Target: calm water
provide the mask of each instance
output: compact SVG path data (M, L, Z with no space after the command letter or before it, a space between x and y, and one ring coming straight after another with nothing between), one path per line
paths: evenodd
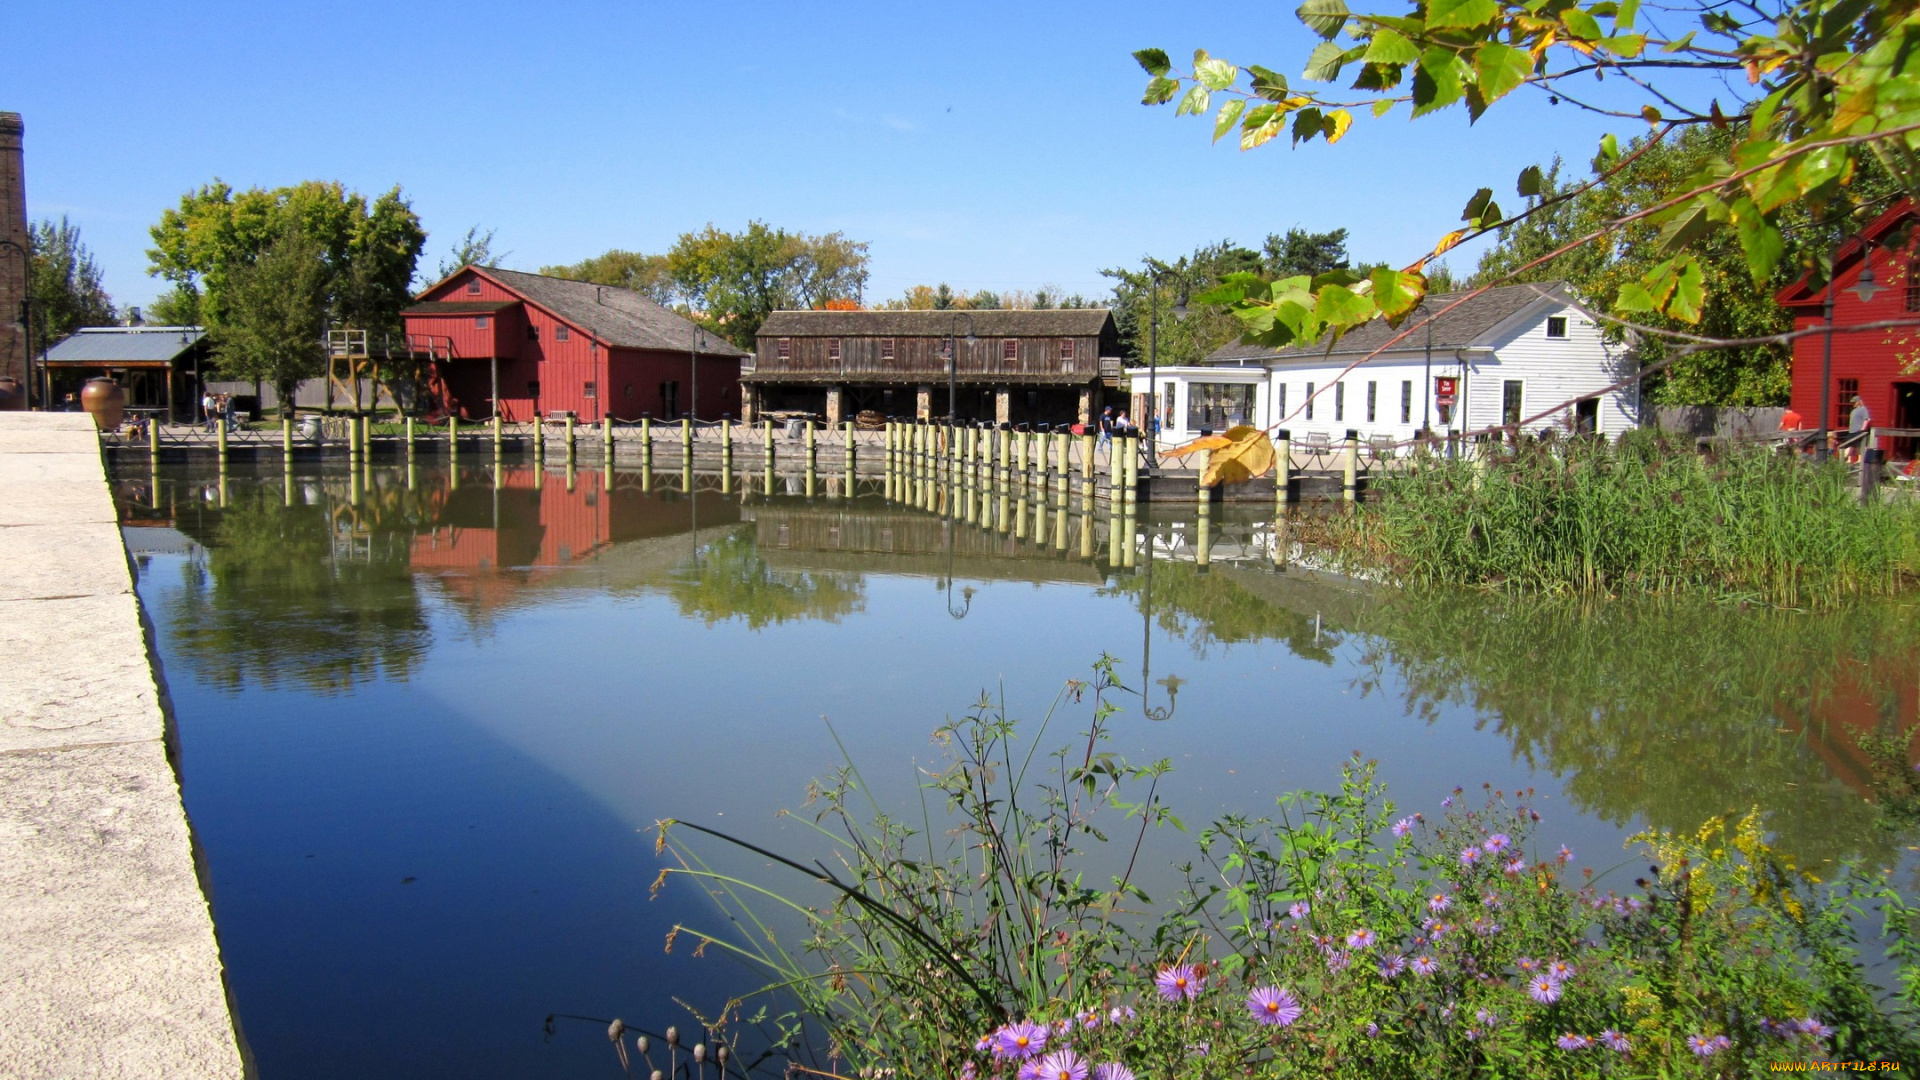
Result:
M828 721L885 802L906 808L934 726L991 689L1028 717L1105 652L1132 686L1148 664L1148 705L1174 715L1154 724L1129 703L1117 747L1136 759L1173 758L1169 799L1190 824L1227 810L1263 810L1280 791L1331 784L1351 751L1375 757L1398 802L1431 813L1454 785L1539 788L1543 846L1566 843L1600 872L1623 863L1622 838L1647 824L1690 829L1711 813L1765 806L1781 843L1811 862L1858 857L1914 868L1903 838L1875 826L1871 766L1854 737L1916 726L1920 636L1912 611L1889 605L1820 616L1710 606L1580 605L1379 597L1266 561L1264 524L1222 515L1210 525L1204 569L1192 512L1139 522L1131 567L1106 518L1008 505L1018 538L883 498L722 493L714 476L681 493L682 476L474 467L450 477L444 467L278 474L125 471L116 488L179 723L185 796L211 875L212 898L240 1019L266 1078L618 1076L601 1027L548 1014L685 1024L674 998L715 1008L746 976L725 962L662 951L668 926L710 919L702 898L674 888L649 901L656 871L650 825L665 816L712 824L788 850L811 851L806 836L773 816L840 761ZM1166 833L1159 861L1179 855L1179 836Z

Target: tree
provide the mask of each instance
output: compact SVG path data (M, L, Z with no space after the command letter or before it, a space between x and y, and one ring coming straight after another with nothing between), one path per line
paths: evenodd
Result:
M190 284L183 283L173 287L159 297L147 308L146 315L148 322L155 325L176 326L203 326L200 293Z
M676 300L676 287L669 269L667 257L615 249L574 264L542 267L540 274L628 289L640 293L663 305L672 305Z
M1238 67L1197 50L1191 70L1176 73L1165 51L1149 48L1134 54L1149 76L1143 104L1178 102L1177 115L1209 113L1220 94L1214 138L1236 133L1244 151L1289 134L1293 142L1342 140L1360 109L1380 118L1406 105L1415 120L1460 105L1472 121L1524 86L1552 102L1645 126L1646 137L1626 143L1611 133L1600 141L1590 182L1548 192L1542 167L1523 169L1513 187L1527 208L1514 216L1501 211L1491 183L1468 198L1461 222L1403 267L1270 278L1251 273L1232 277L1204 298L1233 310L1248 339L1273 347L1322 339L1382 317L1406 336L1441 311L1429 310L1412 326L1406 320L1430 285L1430 261L1466 240L1504 230L1517 241L1552 242L1556 234L1524 235L1519 225L1555 215L1590 192L1619 192L1618 201L1601 200L1599 221L1566 224L1563 242L1503 270L1492 266L1475 288L1517 278L1583 249L1598 248L1614 273L1608 323L1669 344L1663 364L1734 343L1703 323L1709 294L1768 289L1782 270L1824 282L1828 244L1791 244L1792 222L1818 223L1812 233L1846 232L1885 204L1857 184L1862 175L1880 169L1892 193L1920 192L1920 12L1912 2L1872 3L1867 0L1774 0L1730 6L1709 0L1661 8L1642 25L1635 0L1432 2L1402 14L1354 13L1340 0L1303 0L1297 17L1322 40L1307 59L1302 82L1326 85L1356 72L1345 92L1297 85L1265 66ZM1660 178L1657 194L1633 194L1636 170L1653 169L1669 139L1699 157ZM1607 100L1591 98L1585 77L1611 75ZM1715 262L1713 244L1732 245L1739 257ZM1688 129L1712 130L1703 143L1687 145ZM1745 276L1719 274L1730 263Z
M31 252L29 287L35 329L47 343L63 339L81 327L112 325L116 322L116 309L101 283L102 274L87 246L81 241L79 229L64 215L56 222L49 219L33 223L28 232L28 246Z
M228 282L259 259L268 247L298 233L316 251L326 271L324 311L333 322L379 333L400 331L399 311L411 301L410 287L426 234L398 186L371 201L334 183L308 182L269 191L257 188L238 193L219 180L185 196L149 231L155 245L149 252L150 274L174 283L176 304L184 307L192 296L199 316L217 340L228 322Z
M250 262L233 269L223 277L223 316L214 344L214 359L222 371L234 377L273 383L284 411L290 411L297 383L326 372L327 356L321 341L328 297L328 287L335 276L314 238L290 225Z
M447 257L443 258L438 267L436 280L443 280L466 266L497 267L509 252L496 254L491 250L496 230L489 229L482 233L479 226L475 225L469 228L463 238L450 249Z

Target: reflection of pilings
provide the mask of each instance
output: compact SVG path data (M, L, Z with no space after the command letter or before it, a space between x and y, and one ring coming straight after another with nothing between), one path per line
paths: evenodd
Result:
M1123 535L1120 511L1121 503L1117 500L1110 500L1108 516L1109 543L1108 564L1111 569L1118 570L1122 565L1122 539Z
M1270 535L1271 545L1271 559L1276 570L1285 570L1290 550L1290 519L1284 513L1276 515Z
M1210 566L1211 558L1211 504L1203 499L1198 506L1196 553L1196 562L1199 567L1206 568Z
M1091 498L1083 500L1079 523L1080 533L1079 554L1082 559L1092 560L1094 552L1094 521L1092 511L1093 502ZM1091 478L1087 483L1091 487Z
M1137 521L1132 503L1130 503L1125 506L1121 530L1123 537L1123 569L1132 570L1137 566Z
M1275 511L1276 517L1283 515L1290 496L1292 472L1292 459L1290 433L1287 429L1281 429L1276 432L1275 486Z

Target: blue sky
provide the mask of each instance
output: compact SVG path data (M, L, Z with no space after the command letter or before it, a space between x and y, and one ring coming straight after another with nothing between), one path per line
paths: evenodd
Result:
M1098 270L1228 237L1249 243L1287 227L1350 228L1355 257L1407 262L1451 226L1476 186L1508 193L1520 168L1558 152L1583 164L1608 124L1525 91L1470 128L1460 109L1410 124L1403 110L1381 121L1362 116L1340 146L1289 150L1281 142L1251 153L1209 143L1210 125L1137 104L1145 79L1128 54L1149 44L1183 57L1199 46L1230 60L1298 72L1313 42L1282 4L1265 7L1141 3L913 5L904 4L548 3L114 4L69 0L12 5L0 19L10 39L31 43L0 68L0 107L24 114L30 214L72 217L101 262L117 302L144 304L163 289L146 272L147 228L185 192L216 177L240 187L332 178L370 194L400 183L431 234L422 270L429 273L468 226L493 228L512 268L572 261L615 247L655 251L708 222L731 230L754 218L809 233L838 230L871 243L870 301L943 279L959 289L1105 291Z

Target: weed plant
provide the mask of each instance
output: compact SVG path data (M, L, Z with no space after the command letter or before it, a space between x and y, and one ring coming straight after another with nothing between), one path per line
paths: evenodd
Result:
M1636 430L1612 444L1596 439L1547 439L1510 448L1487 462L1423 455L1379 481L1366 505L1327 526L1327 539L1347 566L1380 571L1404 584L1477 586L1514 590L1589 594L1707 592L1792 606L1833 604L1860 597L1891 595L1920 581L1920 503L1907 496L1861 504L1847 465L1837 459L1824 464L1755 448L1701 455L1658 432Z
M1920 1060L1919 912L1879 876L1850 874L1823 884L1771 849L1758 815L1715 818L1691 833L1649 832L1633 839L1647 861L1630 886L1602 889L1567 849L1539 849L1531 793L1488 791L1477 808L1447 797L1439 820L1398 812L1366 760L1347 761L1337 791L1285 796L1272 816L1228 816L1197 832L1182 894L1155 904L1132 880L1146 829L1180 825L1157 798L1166 762L1136 768L1106 749L1125 690L1104 658L1088 682L1071 682L1030 736L991 699L936 734L949 757L923 788L947 813L923 807L917 828L879 810L855 812L863 786L850 768L816 788L813 816L832 853L807 864L687 823L663 822L659 844L675 858L662 883L681 875L707 890L737 934L675 927L770 972L759 1015L776 1023L789 1074L1028 1080L1324 1076L1332 1067L1372 1076L1581 1077L1731 1077L1763 1074L1774 1060ZM716 871L698 852L702 836L739 845L820 886L818 897ZM1881 916L1899 986L1882 991L1868 977L1853 937L1867 915ZM1047 730L1068 710L1088 710L1087 726L1069 746L1041 753ZM769 903L800 919L803 935L791 943L763 913ZM750 1006L733 1002L709 1036L733 1047L739 1029L724 1023ZM812 1030L827 1036L816 1057L798 1048Z

